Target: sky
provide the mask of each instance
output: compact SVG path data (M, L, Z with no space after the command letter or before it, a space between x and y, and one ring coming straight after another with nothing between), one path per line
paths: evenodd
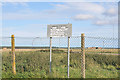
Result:
M19 45L32 45L33 39L35 37L47 37L47 25L52 24L66 24L71 23L72 25L72 35L75 36L79 36L82 34L80 33L85 33L85 36L90 37L112 38L117 38L118 36L118 3L116 2L2 2L4 3L0 4L0 7L2 7L2 36L5 37L10 37L13 33L15 36L16 37L31 37L30 41L29 38L25 40L18 40L15 42ZM103 40L98 40L100 41L94 40L88 41L91 39L87 39L87 46L103 46ZM104 40L104 43L109 47L115 44L115 46L117 46L117 42L110 39L109 40ZM74 46L80 46L80 38L75 38L74 40L73 38L71 45ZM41 40L39 39L38 38L34 44L41 45L49 45L49 40L43 40L43 41L47 43L40 42ZM3 44L10 45L10 40L8 39L4 40ZM67 43L66 39L64 40L64 38L62 42L62 39L60 43L62 45L64 45L64 41ZM55 43L52 44L55 44L60 41L58 40L57 39Z
M114 37L117 37L118 31L118 27L117 23L118 13L117 14L118 7L118 3L112 2L4 2L6 3L2 3L2 21L3 19L2 26L2 30L3 32L2 36L11 36L13 33L15 36L26 37L46 37L47 35L47 25L50 24L66 24L71 23L72 25L72 31L73 36L79 36L82 34L80 33L85 33L86 36L92 36L109 37L113 37L113 33L114 33Z

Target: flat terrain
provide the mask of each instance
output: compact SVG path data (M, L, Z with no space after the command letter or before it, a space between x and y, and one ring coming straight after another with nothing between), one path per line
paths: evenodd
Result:
M4 50L2 54L3 58L2 67L2 77L5 78L42 78L67 78L67 49L53 49L52 58L52 71L50 74L49 69L49 50L43 49L37 49L35 50L16 50L16 68L17 74L15 75L12 74L12 55L10 51L11 50ZM119 58L120 60L120 55L103 55L98 54L101 52L101 54L103 53L102 52L101 50L86 50L86 78L115 78L119 77L120 73L120 65ZM71 50L70 59L70 78L81 78L81 53L76 53L81 51L79 50L81 49L73 49ZM109 52L109 54L117 54L117 50L103 50L104 54Z
M93 53L117 53L118 55L118 49L85 49L86 52ZM31 51L44 50L50 50L48 49L15 49L15 51ZM71 52L81 52L81 49L71 49ZM60 50L67 51L67 47L66 49L64 48L59 48L57 49L53 48L53 50ZM3 52L10 51L12 50L10 49L2 49Z

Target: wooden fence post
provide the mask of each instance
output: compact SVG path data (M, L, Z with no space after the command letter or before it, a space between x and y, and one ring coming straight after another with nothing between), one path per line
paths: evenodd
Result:
M85 36L82 32L81 37L81 77L84 78L85 78Z
M16 70L15 61L15 42L14 35L12 35L11 38L11 46L12 56L13 60L12 69L14 76L16 74Z

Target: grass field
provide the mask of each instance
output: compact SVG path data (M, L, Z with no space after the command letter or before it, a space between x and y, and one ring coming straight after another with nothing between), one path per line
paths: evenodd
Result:
M52 59L52 71L53 72L49 73L49 50L34 50L32 51L16 51L16 68L17 74L15 75L12 74L12 54L8 51L3 51L2 56L3 56L2 69L2 77L5 78L67 78L67 55L66 50L53 50ZM120 55L116 56L117 55L106 55L90 54L86 52L86 78L115 78L119 77L120 71L120 63L118 60L120 57ZM72 53L70 55L70 78L81 78L81 54L79 53ZM88 50L88 52L99 52L96 50L97 51L92 51ZM76 51L77 52L77 50L71 50L74 52ZM117 51L113 52L114 53L118 52ZM109 49L108 51L110 52L110 50ZM105 51L107 52L107 50ZM78 50L79 52L79 49Z

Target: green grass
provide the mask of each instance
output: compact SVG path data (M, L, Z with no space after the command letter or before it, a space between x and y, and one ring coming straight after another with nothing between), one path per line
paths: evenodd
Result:
M2 72L2 77L5 78L67 78L67 53L64 53L64 51L54 51L52 55L52 71L50 74L49 69L49 52L43 51L30 51L26 52L16 52L16 68L17 74L15 75L13 75L12 70L12 57L10 53L8 52L4 52L3 55ZM90 54L86 54L86 78L117 78L119 73L119 70L116 70L120 68L120 61L119 63L118 58L120 58L120 56L106 55ZM70 56L70 78L81 78L81 55L77 53L72 53Z

